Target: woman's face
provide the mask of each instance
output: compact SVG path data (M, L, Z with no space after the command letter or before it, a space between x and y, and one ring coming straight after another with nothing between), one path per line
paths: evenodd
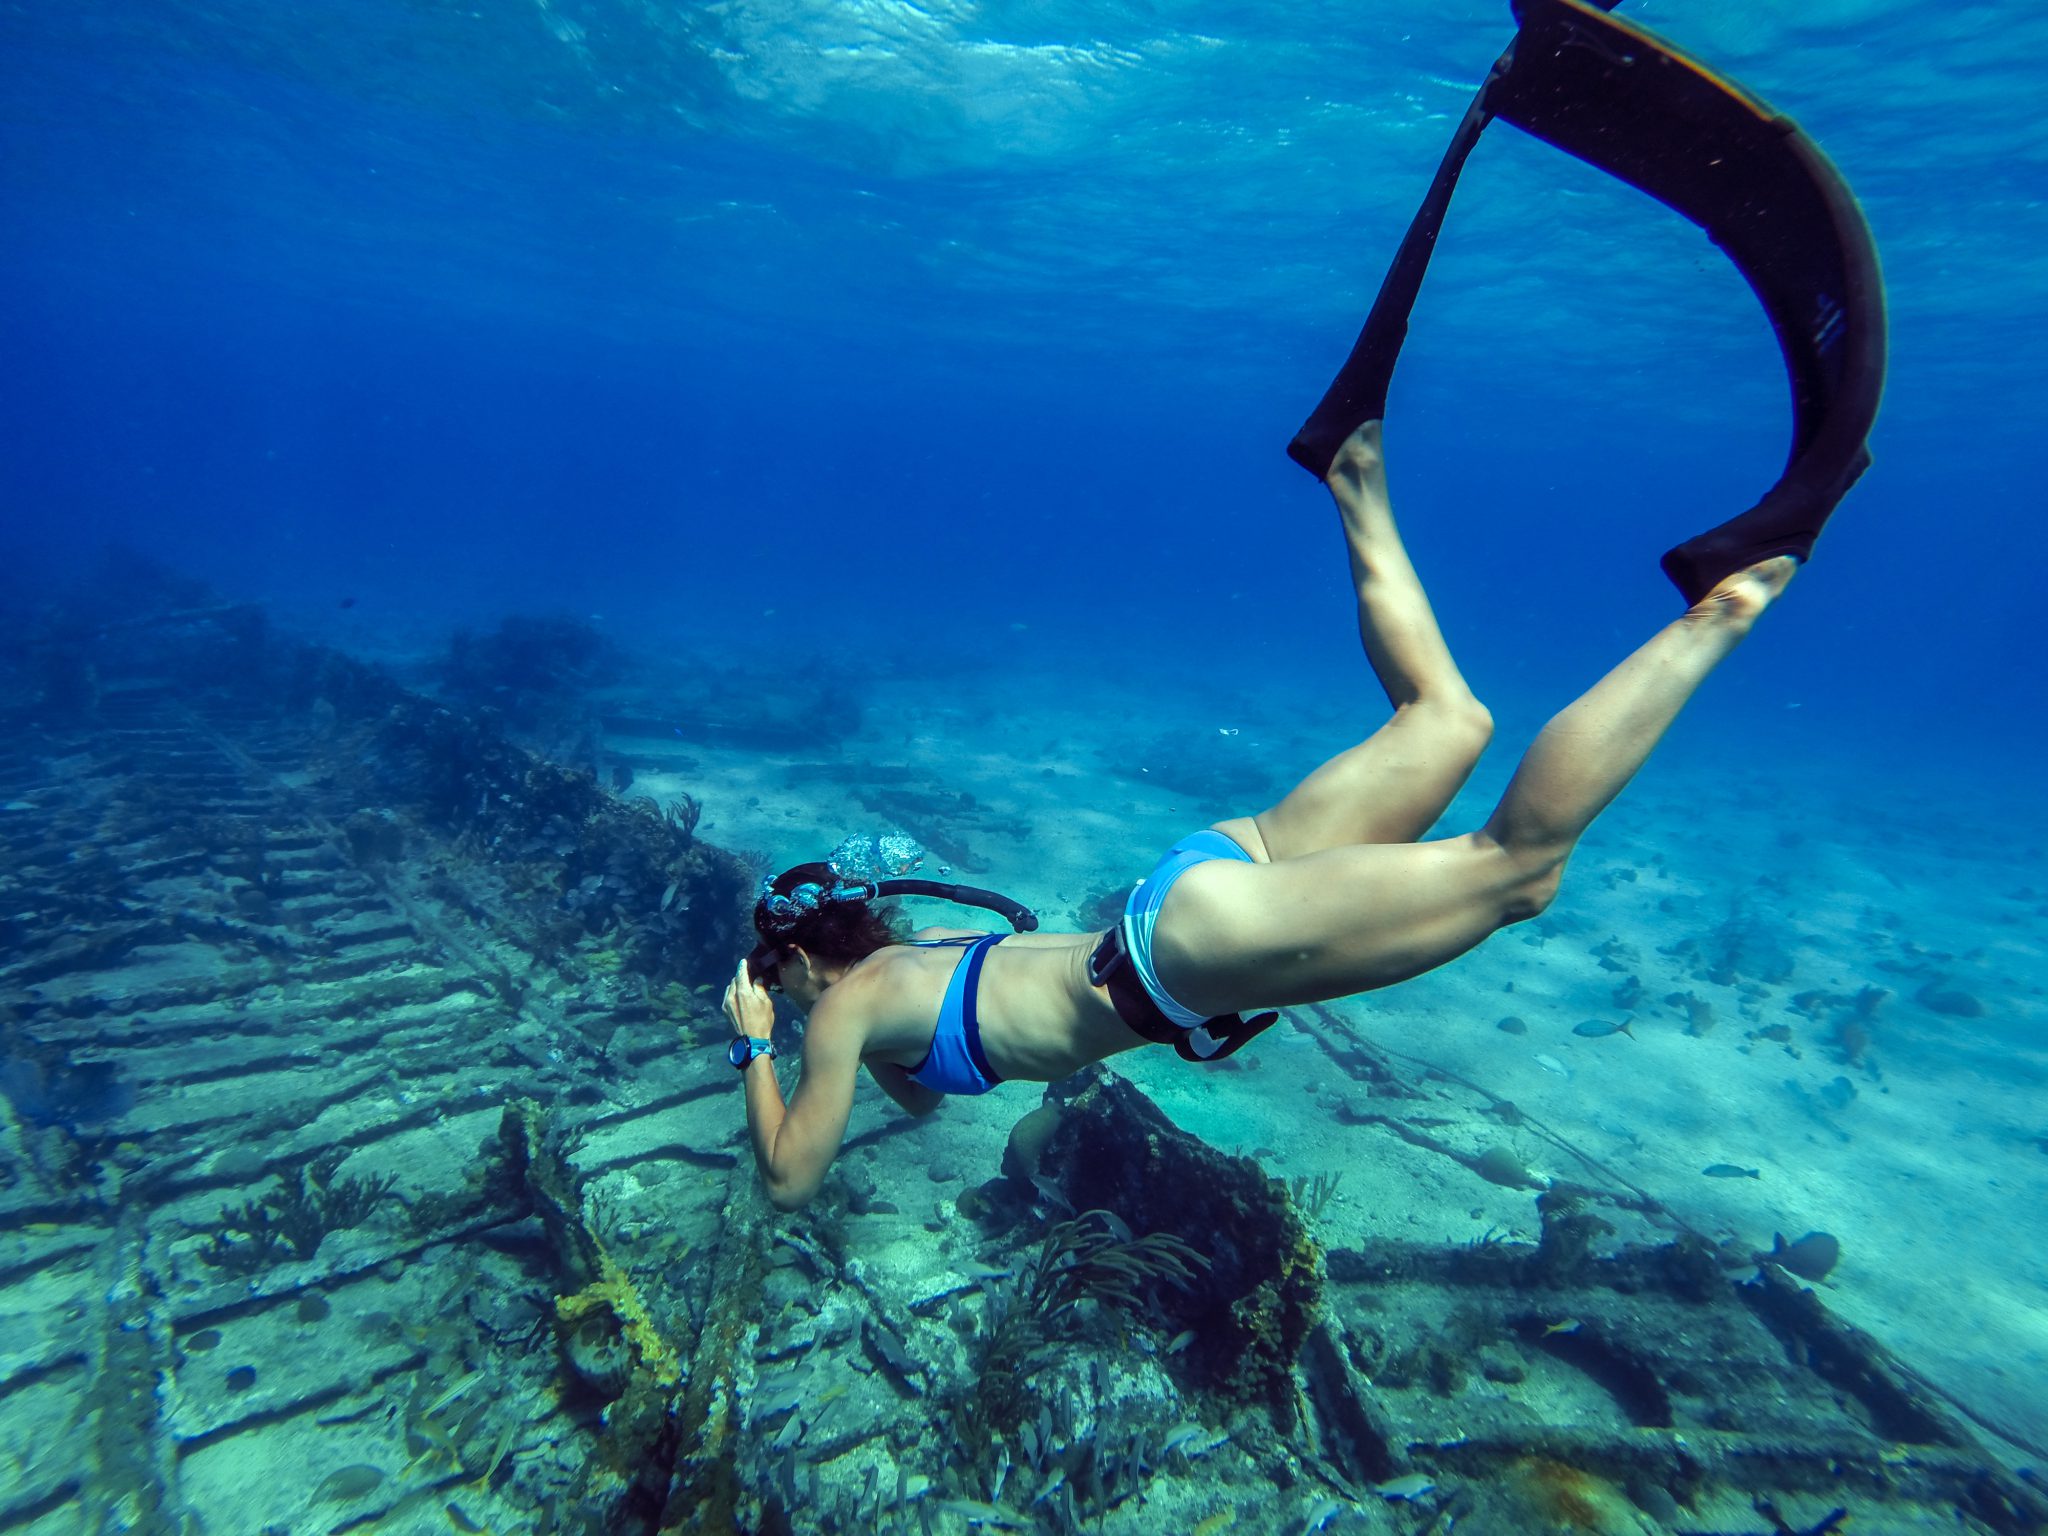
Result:
M774 963L763 966L759 981L770 991L779 991L807 1015L826 989L811 965L811 957L799 948L792 947L782 951Z
M776 967L776 979L772 985L779 989L795 1007L807 1013L816 1004L824 989L824 984L818 977L809 956L799 947L786 952Z

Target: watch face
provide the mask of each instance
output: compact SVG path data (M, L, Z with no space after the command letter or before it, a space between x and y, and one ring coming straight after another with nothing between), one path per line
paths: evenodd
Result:
M736 1069L743 1068L749 1064L753 1055L749 1040L744 1037L735 1037L730 1044L728 1050L728 1060Z

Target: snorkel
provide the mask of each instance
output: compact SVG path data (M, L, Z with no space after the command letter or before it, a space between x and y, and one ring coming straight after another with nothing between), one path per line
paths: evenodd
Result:
M897 834L867 834L848 837L832 850L824 863L832 878L803 880L784 891L776 891L780 879L765 879L752 917L761 941L747 957L748 976L758 985L773 985L780 953L796 943L795 934L808 918L834 904L871 901L896 896L926 896L987 910L1003 917L1017 933L1036 930L1040 922L1033 910L999 893L962 884L912 877L925 860L925 850L911 838Z

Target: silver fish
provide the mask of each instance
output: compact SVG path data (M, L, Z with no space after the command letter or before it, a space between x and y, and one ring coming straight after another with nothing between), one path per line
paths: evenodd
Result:
M1169 1453L1181 1449L1195 1440L1203 1433L1203 1426L1193 1422L1182 1422L1172 1427L1167 1433L1162 1444L1162 1452Z
M1075 1208L1063 1190L1050 1179L1043 1175L1033 1175L1031 1181L1042 1197L1052 1206L1073 1213Z
M1566 1066L1560 1061L1554 1057L1546 1054L1537 1054L1534 1059L1543 1070L1562 1077L1569 1078L1571 1074Z
M1390 1502L1412 1501L1434 1491L1437 1485L1424 1473L1411 1473L1375 1484L1374 1489L1382 1498Z
M484 1379L485 1371L477 1370L466 1375L445 1391L425 1410L428 1416L435 1416Z
M1617 1022L1597 1019L1587 1019L1574 1026L1573 1035L1585 1038L1604 1038L1619 1033L1634 1039L1629 1020Z
M971 1526L984 1527L1006 1530L1022 1530L1027 1528L1027 1520L1015 1511L978 1501L957 1498L943 1501L937 1506L942 1512L958 1516Z
M1343 1506L1334 1501L1325 1499L1319 1502L1311 1511L1302 1529L1301 1536L1314 1536L1342 1511Z
M1717 1163L1706 1166L1702 1171L1705 1176L1724 1179L1743 1178L1760 1179L1760 1170L1726 1163Z
M1039 1504L1056 1493L1066 1480L1067 1470L1063 1465L1056 1467L1039 1490L1030 1501L1031 1505Z

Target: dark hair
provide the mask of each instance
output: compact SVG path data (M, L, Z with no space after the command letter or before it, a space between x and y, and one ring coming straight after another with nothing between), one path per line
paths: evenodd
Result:
M763 907L757 903L753 923L763 942L779 952L798 945L815 958L834 965L850 965L883 948L902 942L901 921L892 909L881 909L866 900L828 900L791 922L766 923ZM842 880L827 863L814 862L795 866L776 876L769 889L774 895L787 896L806 883L828 891Z

